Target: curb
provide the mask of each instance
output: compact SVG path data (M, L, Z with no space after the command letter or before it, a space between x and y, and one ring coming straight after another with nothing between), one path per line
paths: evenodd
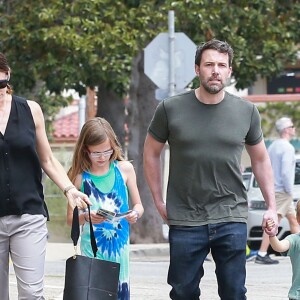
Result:
M169 243L160 243L156 244L130 244L130 257L133 258L152 257L150 256L159 257L165 257L169 256ZM65 260L69 257L75 254L74 247L72 243L54 243L48 242L47 245L46 257L46 261L54 261ZM78 253L80 253L79 246L78 249Z
M134 245L130 245L130 256L131 258L142 257L148 257L152 256L156 257L158 256L162 256L164 257L169 256L169 244L132 244Z

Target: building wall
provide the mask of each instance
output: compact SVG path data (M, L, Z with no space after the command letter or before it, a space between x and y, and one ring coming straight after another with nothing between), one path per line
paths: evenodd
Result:
M251 89L251 94L267 94L267 83L266 79L259 76L258 76L257 80L254 84Z

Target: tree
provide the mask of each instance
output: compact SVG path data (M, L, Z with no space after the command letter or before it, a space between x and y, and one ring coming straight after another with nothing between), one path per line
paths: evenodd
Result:
M196 44L214 37L228 41L235 48L234 77L238 88L250 87L259 75L265 77L280 73L287 63L293 64L299 40L300 5L299 1L269 0L236 1L232 0L191 0L187 1L131 0L124 1L116 0L48 0L32 1L1 0L0 5L0 27L1 39L0 44L1 50L7 54L14 72L13 83L16 92L25 90L31 91L41 82L53 97L60 94L64 89L73 88L81 94L85 94L86 87L99 88L98 97L99 102L97 115L104 115L122 135L124 120L123 112L124 108L123 99L129 89L128 120L130 132L129 158L135 164L139 186L146 212L142 219L133 231L133 241L161 241L161 220L155 211L143 174L142 161L143 144L147 128L157 103L154 96L155 86L143 73L143 49L158 33L167 31L168 10L175 10L176 31L184 31ZM52 99L46 110L54 104Z
M140 45L139 41L155 34L151 22L155 22L156 18L152 20L149 16L152 8L150 0L146 5L139 5L138 10L134 1L97 0L93 1L84 0L64 1L55 0L37 1L29 0L21 3L15 0L8 1L1 1L0 12L2 16L0 22L1 50L6 53L14 71L12 79L13 86L16 92L30 93L39 81L45 82L45 86L55 100L60 106L65 105L66 101L60 103L61 99L56 97L65 89L74 89L81 95L85 94L87 86L93 89L97 86L101 86L100 93L115 94L109 101L122 106L122 97L128 92L132 56L137 52ZM106 114L114 127L121 128L118 124L122 122L122 114L114 118L115 114ZM52 104L45 107L43 111L50 111ZM106 107L103 111L98 111L98 115L107 111ZM143 27L144 33L139 34ZM103 99L100 94L98 98Z

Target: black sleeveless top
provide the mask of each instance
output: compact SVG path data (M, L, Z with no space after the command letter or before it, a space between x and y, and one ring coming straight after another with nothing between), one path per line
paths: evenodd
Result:
M36 150L36 130L35 125L28 102L23 98L13 95L12 98L11 110L4 136L0 131L0 217L11 215L34 214L42 214L48 218L48 212L44 200L42 181L42 170Z

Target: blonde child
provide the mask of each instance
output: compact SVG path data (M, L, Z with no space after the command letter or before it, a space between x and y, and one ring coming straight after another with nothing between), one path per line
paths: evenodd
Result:
M280 252L284 255L290 256L292 267L292 285L289 291L288 295L290 300L295 299L300 300L300 233L294 233L296 234L291 234L282 240L278 240L277 236L269 236L271 246L275 251ZM296 206L296 216L298 224L300 225L300 199ZM274 220L267 220L267 228L270 230L274 225Z
M111 126L105 119L97 117L86 122L83 127L75 147L72 165L68 174L71 180L77 188L85 193L92 204L91 209L91 220L93 224L97 246L98 247L97 258L116 262L120 263L120 273L118 295L118 299L130 299L129 278L129 235L130 237L129 225L134 223L141 217L144 212L136 182L136 175L132 164L124 159L121 147L115 134ZM83 226L81 237L81 253L92 258L93 254L90 243L90 235L88 223L88 214L85 212L79 215L79 221ZM110 221L96 212L101 208L116 213L122 213L128 211L130 207L130 201L132 212L124 218L114 221ZM72 224L72 209L68 205L67 216L68 224Z

